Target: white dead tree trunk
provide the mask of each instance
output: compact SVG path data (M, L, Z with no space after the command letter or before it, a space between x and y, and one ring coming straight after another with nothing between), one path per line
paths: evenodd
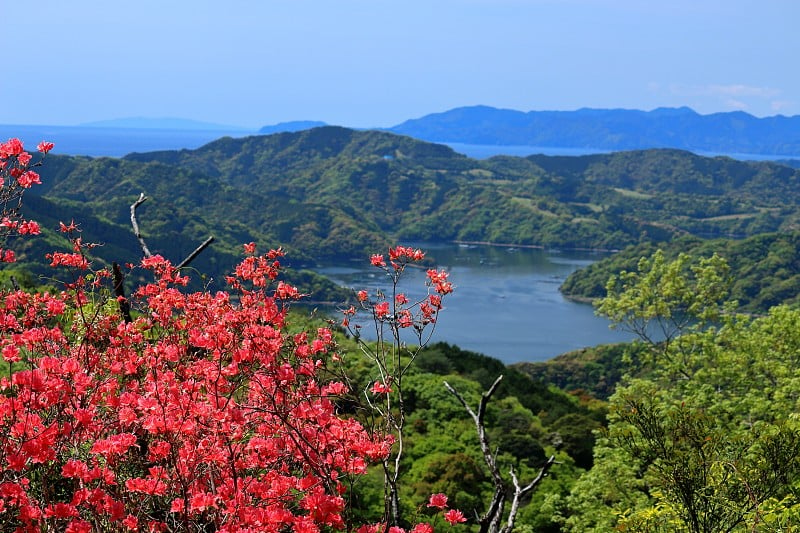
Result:
M480 528L480 533L510 533L514 528L516 518L522 499L534 490L546 476L549 470L555 462L555 456L550 456L540 470L535 479L526 485L521 486L513 467L509 468L512 481L512 487L502 478L497 463L497 451L491 451L485 429L484 420L487 405L490 398L497 388L503 378L501 374L487 391L483 393L479 404L477 413L469 406L463 396L445 381L444 386L459 400L475 423L481 449L486 463L491 475L495 489L492 499L485 513L477 517ZM501 525L505 509L506 499L511 494L511 505L505 525Z

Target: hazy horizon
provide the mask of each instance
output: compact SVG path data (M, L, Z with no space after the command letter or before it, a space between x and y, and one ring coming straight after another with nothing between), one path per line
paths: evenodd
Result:
M45 126L71 128L75 127L98 128L106 127L111 128L144 129L149 125L154 129L199 130L205 129L209 131L240 131L244 133L255 132L264 127L286 124L317 121L313 118L301 118L250 127L234 124L223 124L207 122L184 117L170 116L155 117L139 116L127 116L125 117L115 117L93 121L73 124L40 124L28 123L22 124L0 123L5 126ZM546 109L536 110L511 110L525 113L532 112L572 112L589 109L594 110L613 111L617 110L651 112L664 106L650 109L620 108L593 108L583 107L565 110ZM326 123L326 125L347 127L357 129L377 129L390 128L398 125L407 120L423 118L419 116L406 118L395 124L380 126L352 126L348 124L334 124ZM787 115L779 113L760 117L744 111L719 111L711 113L700 113L693 109L691 110L703 116L735 112L743 112L756 118L786 117L791 118L799 115ZM431 112L431 114L444 113L451 109ZM669 109L675 109L688 106L676 106Z

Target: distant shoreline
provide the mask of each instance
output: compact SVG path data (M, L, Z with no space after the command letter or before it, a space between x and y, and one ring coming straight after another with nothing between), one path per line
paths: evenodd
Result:
M474 241L454 240L453 243L459 245L476 245L497 247L530 249L547 250L558 250L590 252L607 253L618 253L620 249L591 248L579 247L555 248L549 248L541 245L497 243L486 241Z
M127 154L169 150L195 149L226 136L236 138L266 135L260 132L243 129L170 129L137 127L133 128L102 126L24 125L0 124L0 138L18 137L30 146L44 139L56 143L53 153L63 155L81 155L93 157L123 157ZM568 146L556 147L500 144L490 145L435 141L434 143L449 146L457 152L475 159L486 159L500 155L507 156L526 157L533 154L549 156L578 157L593 154L626 151L631 149L605 149ZM724 156L747 161L800 161L800 155L731 153L691 150L697 155L704 157Z

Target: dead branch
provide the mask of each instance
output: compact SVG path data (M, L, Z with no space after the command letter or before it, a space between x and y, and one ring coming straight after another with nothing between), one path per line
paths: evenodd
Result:
M495 483L502 482L502 479L496 465L494 454L491 452L486 435L484 423L485 412L488 401L499 385L504 376L500 375L491 386L488 391L483 393L478 408L478 413L476 414L461 395L445 381L444 385L460 402L475 422L481 448L486 462L490 469L491 474Z
M192 252L180 263L176 267L177 271L189 264L193 260L207 247L214 241L214 236L210 236Z
M483 516L477 516L481 533L509 533L513 530L516 517L522 498L535 489L547 474L550 468L555 462L555 456L551 456L540 470L536 478L526 486L521 487L513 467L510 471L513 483L513 499L506 525L500 528L505 506L507 493L511 492L510 488L501 476L497 466L496 457L497 452L492 453L485 430L484 419L487 405L490 398L496 390L504 376L500 375L486 392L482 394L477 413L469 406L463 396L445 381L444 386L459 400L475 423L481 449L493 480L495 490L490 504Z
M146 258L152 257L152 254L148 248L140 232L135 213L137 207L146 201L147 198L142 191L139 198L130 206L131 220L134 233L139 242L142 249L143 253Z
M499 524L504 510L507 487L501 476L496 463L496 459L489 446L484 423L485 410L489 399L499 385L504 376L500 375L488 390L482 394L477 413L469 406L463 396L445 381L444 386L458 399L475 423L481 449L493 480L495 490L489 507L483 515L478 517L481 533L494 532L498 531Z
M117 262L112 262L112 269L114 292L118 302L119 308L125 322L128 323L132 322L132 318L130 310L130 304L125 295L124 286L124 276Z
M524 487L521 487L513 467L509 470L511 475L514 487L514 494L506 526L501 529L499 533L510 533L514 530L516 515L519 508L521 499L529 493L533 491L546 476L548 472L555 462L555 456L551 455L542 467L534 480Z
M130 206L131 222L134 234L139 242L142 249L143 253L146 258L152 257L152 254L148 248L140 231L136 216L136 208L146 201L149 198L142 192L137 200ZM187 266L206 248L214 241L214 236L210 236L175 267L177 271Z

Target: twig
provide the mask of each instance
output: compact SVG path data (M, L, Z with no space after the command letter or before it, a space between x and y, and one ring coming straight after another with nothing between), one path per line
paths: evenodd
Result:
M549 470L555 463L555 456L551 455L546 462L541 468L536 478L524 487L520 486L519 481L513 468L510 469L510 473L514 487L514 494L506 525L500 531L500 533L509 533L514 530L516 515L519 509L520 501L527 493L532 491L546 476Z
M504 376L500 375L486 392L482 394L477 413L469 406L464 398L445 381L444 386L459 400L475 423L480 445L495 486L495 491L488 509L482 516L478 516L479 529L480 533L510 533L513 529L521 499L535 488L544 478L555 461L555 456L551 456L540 470L536 478L522 488L512 466L510 472L513 483L513 498L505 527L500 528L506 501L506 494L511 490L502 478L498 469L496 459L498 451L492 452L489 446L484 423L486 407L490 398L496 390Z
M148 258L153 256L148 248L140 231L136 217L136 208L149 198L142 192L137 200L130 206L131 222L134 233L139 242L145 257ZM187 266L192 261L206 248L214 241L214 237L210 236L202 243L181 262L175 268L178 270Z
M480 533L497 532L501 521L505 505L507 488L497 466L496 457L490 449L484 423L484 419L487 403L499 385L504 376L500 375L486 392L482 394L477 413L469 406L463 396L445 381L444 385L459 401L473 419L478 434L479 442L486 463L492 477L495 488L491 502L486 512L478 518Z
M193 260L207 247L214 241L214 236L210 236L192 252L179 264L175 267L177 271L186 266Z

